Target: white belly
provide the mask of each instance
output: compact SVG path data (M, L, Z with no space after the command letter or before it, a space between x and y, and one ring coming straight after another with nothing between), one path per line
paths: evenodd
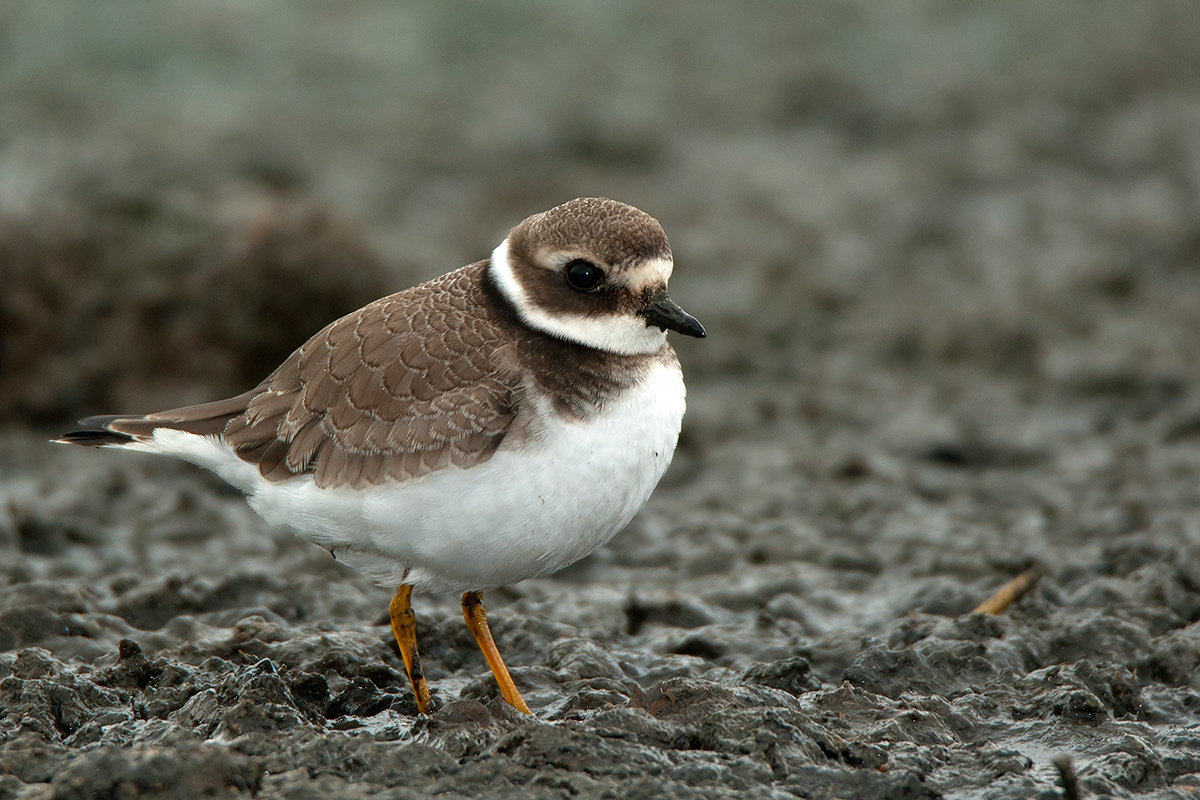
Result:
M481 591L555 571L593 552L624 527L644 504L671 461L685 408L685 390L678 363L655 366L645 379L587 422L568 421L548 414L541 436L511 449L502 448L487 462L466 470L453 468L402 484L361 489L317 489L310 474L277 484L264 481L250 465L229 461L236 458L222 442L170 431L155 432L158 448L211 468L247 492L250 504L266 521L290 528L305 539L331 549L340 560L362 570L389 589L404 583L429 591Z

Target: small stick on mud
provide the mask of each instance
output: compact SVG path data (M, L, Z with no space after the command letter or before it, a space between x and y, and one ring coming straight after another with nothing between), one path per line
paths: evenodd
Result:
M990 597L974 609L972 613L989 614L999 614L1030 591L1037 583L1041 576L1041 571L1037 566L1033 566L1018 575Z
M1070 756L1061 756L1054 759L1052 763L1059 771L1064 800L1079 800L1080 796L1077 776Z

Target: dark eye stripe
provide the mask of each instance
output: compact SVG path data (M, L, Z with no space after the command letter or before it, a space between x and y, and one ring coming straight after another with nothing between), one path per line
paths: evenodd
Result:
M571 287L581 291L589 291L599 286L604 280L604 271L590 262L582 259L576 259L566 264L563 270L564 277Z

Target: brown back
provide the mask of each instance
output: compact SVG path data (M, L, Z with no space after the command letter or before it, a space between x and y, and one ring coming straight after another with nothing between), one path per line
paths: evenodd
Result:
M134 436L150 436L155 428L167 427L205 435L223 435L241 458L256 465L267 480L278 481L311 471L319 487L360 487L417 478L450 466L467 468L488 460L507 437L525 435L534 421L530 400L539 395L559 414L584 419L638 379L657 358L675 358L670 346L654 356L617 356L551 338L525 327L491 284L483 261L374 302L326 327L298 350L258 387L236 398L134 418L115 418L105 428Z

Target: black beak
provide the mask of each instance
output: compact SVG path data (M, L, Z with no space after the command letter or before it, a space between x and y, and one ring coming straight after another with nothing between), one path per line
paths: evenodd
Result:
M699 338L706 338L706 332L703 326L697 319L686 312L664 293L653 303L639 312L646 319L647 325L654 325L663 330L673 330L688 336Z

